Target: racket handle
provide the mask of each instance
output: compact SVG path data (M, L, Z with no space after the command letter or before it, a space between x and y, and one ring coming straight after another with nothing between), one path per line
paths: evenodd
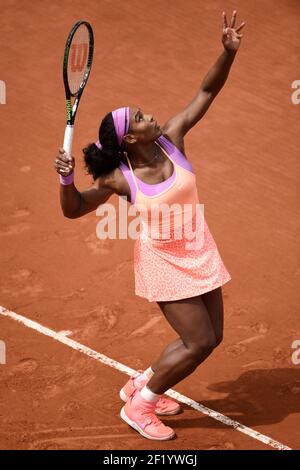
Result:
M74 130L74 126L68 124L66 127L65 131L63 147L66 153L71 157L72 150L72 146Z

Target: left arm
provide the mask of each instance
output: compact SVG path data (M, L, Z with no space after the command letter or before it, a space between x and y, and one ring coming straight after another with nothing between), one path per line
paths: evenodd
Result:
M223 14L223 28L222 41L224 50L216 62L209 71L201 83L200 88L193 100L184 110L170 119L165 125L163 129L165 133L169 135L174 142L182 146L184 136L205 114L212 102L226 82L229 72L239 46L243 35L238 32L244 27L245 23L244 21L238 28L234 29L236 17L236 12L234 10L230 26L228 27L225 11Z

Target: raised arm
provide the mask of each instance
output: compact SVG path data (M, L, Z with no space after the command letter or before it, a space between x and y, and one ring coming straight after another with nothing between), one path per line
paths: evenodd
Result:
M224 48L222 53L204 78L196 95L188 106L179 113L170 119L163 127L165 133L169 135L175 141L180 142L184 136L205 114L212 102L226 82L229 72L242 38L243 34L238 33L245 25L243 21L238 28L234 28L235 24L237 11L235 10L233 13L229 27L227 22L226 13L222 12L223 20L222 41Z

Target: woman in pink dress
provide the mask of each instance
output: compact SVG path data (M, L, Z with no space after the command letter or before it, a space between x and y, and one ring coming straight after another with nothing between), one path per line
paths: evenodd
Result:
M184 136L204 115L226 80L243 35L239 33L245 22L235 29L236 14L234 10L229 27L224 11L222 43L225 49L202 82L200 89L193 101L181 112L173 117L161 128L151 114L144 114L140 108L124 107L107 114L100 124L98 141L89 145L83 150L87 170L93 176L94 184L85 191L79 192L73 182L75 161L61 149L54 165L60 176L60 194L62 211L67 218L78 218L94 210L114 193L127 198L139 211L142 229L134 247L135 293L151 302L156 302L169 323L178 334L178 339L167 347L153 364L145 370L139 370L129 379L120 392L121 399L126 402L120 412L121 418L146 438L156 440L166 440L175 437L175 431L157 417L179 413L180 405L162 394L193 372L223 340L223 311L222 286L231 279L208 227L200 204L196 184L196 176L184 150ZM159 217L154 209L168 208Z

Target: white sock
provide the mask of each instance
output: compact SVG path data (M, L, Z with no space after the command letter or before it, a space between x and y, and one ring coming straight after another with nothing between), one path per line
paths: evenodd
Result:
M151 365L149 368L144 371L144 375L146 375L149 379L154 375L154 371L152 370Z
M134 383L136 386L140 385L143 381L151 379L151 378L154 374L154 373L150 366L148 369L143 372L143 373L139 375L134 379Z
M141 390L140 393L142 397L143 398L147 401L152 402L157 402L159 399L161 395L153 393L147 386L146 384Z
M144 374L146 373L142 373L135 378L134 379L134 384L135 386L139 386L143 381L148 380L150 379Z

